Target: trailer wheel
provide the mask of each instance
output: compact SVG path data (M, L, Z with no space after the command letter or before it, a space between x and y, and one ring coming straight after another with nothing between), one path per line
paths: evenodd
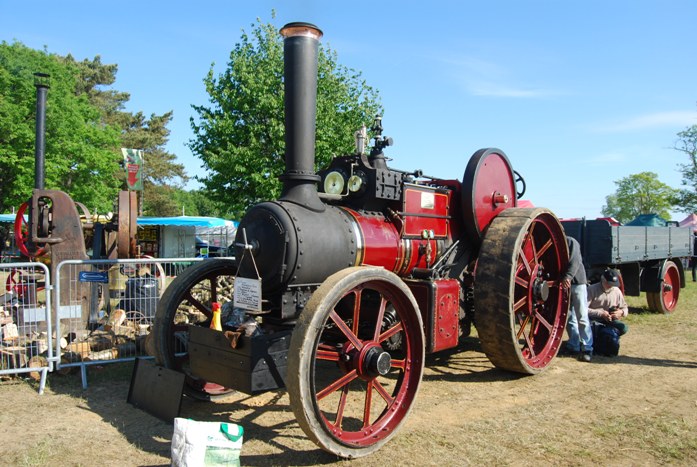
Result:
M646 292L647 304L651 310L667 314L673 313L677 305L681 287L680 276L680 271L674 262L670 261L666 261L663 266L661 274L658 279L659 283L659 291L655 292Z
M361 457L376 451L394 435L412 408L422 376L424 363L424 339L422 322L417 303L408 287L394 274L381 268L353 267L338 272L328 278L313 294L300 315L290 343L287 384L292 408L300 425L309 438L324 450L344 458Z
M522 209L516 208L504 211L492 221L483 240L475 272L474 300L476 312L476 325L484 352L496 367L526 374L535 374L545 369L557 354L563 336L568 308L568 293L559 284L568 264L568 252L563 229L556 217L546 209Z
M205 400L211 400L231 392L232 390L196 377L190 373L188 362L188 326L192 325L208 327L212 316L212 302L224 303L232 300L236 266L233 260L211 259L191 265L173 280L165 290L160 299L153 328L153 333L157 363L186 374L186 392L193 397Z

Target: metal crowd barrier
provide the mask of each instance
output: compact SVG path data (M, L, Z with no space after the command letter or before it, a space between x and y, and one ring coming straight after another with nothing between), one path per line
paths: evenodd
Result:
M56 359L53 352L53 341L57 335L53 329L52 313L46 311L52 310L50 276L48 267L41 263L6 263L0 264L0 323L0 375L29 373L29 376L39 381L39 394L43 394L48 370L52 371Z
M150 333L159 299L173 276L191 263L203 261L203 258L150 259L96 260L70 260L60 263L56 269L55 287L55 350L57 371L67 372L76 367L80 368L83 388L87 389L87 366L132 361L137 357L151 357L153 353Z

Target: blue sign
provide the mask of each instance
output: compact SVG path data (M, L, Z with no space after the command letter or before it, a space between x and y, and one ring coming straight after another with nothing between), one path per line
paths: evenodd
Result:
M78 280L81 282L91 282L108 283L109 281L107 272L99 272L83 271L79 272Z

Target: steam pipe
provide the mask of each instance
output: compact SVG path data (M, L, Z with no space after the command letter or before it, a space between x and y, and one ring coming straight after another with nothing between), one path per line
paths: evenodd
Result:
M280 200L292 202L317 212L322 212L325 208L317 193L316 183L320 181L320 177L315 173L315 144L318 59L318 44L323 32L314 25L302 22L293 22L285 25L279 32L284 38L285 143L286 147L285 160L286 169L280 180L284 183Z
M35 189L44 189L45 169L45 129L47 93L49 86L50 75L38 72L34 74L35 79L34 83L36 88L36 112L35 135Z

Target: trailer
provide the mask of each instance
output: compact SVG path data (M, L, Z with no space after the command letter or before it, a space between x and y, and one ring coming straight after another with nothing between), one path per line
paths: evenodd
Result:
M626 295L639 296L641 292L646 292L648 307L652 310L664 313L672 313L677 305L681 288L685 287L684 260L692 255L693 240L692 229L670 225L664 226L639 226L621 225L607 218L590 220L585 219L563 220L561 222L567 236L575 238L581 246L582 258L590 282L597 282L605 268L614 268L620 272L621 287Z

